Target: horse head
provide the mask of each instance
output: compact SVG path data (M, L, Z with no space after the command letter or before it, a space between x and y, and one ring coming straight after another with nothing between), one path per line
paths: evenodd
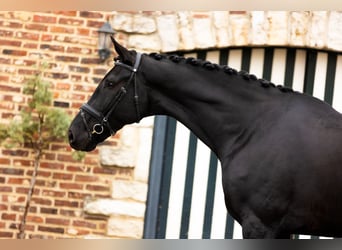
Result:
M141 54L134 51L130 51L122 46L112 38L115 50L119 56L115 60L115 65L104 77L99 84L88 102L82 105L79 112L71 123L69 130L69 142L72 148L83 151L91 151L96 148L97 144L104 141L105 139L114 134L125 125L137 122L141 119L144 111L145 101L143 100L146 95L143 94L142 86L137 82L141 81L139 74L139 68L142 56Z

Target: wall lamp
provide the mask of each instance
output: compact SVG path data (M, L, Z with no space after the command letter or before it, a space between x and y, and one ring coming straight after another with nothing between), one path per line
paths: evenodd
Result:
M107 22L103 24L103 25L98 31L99 36L98 51L101 62L104 62L110 55L111 50L110 49L112 45L112 43L110 37L111 36L115 34L115 32L108 21Z

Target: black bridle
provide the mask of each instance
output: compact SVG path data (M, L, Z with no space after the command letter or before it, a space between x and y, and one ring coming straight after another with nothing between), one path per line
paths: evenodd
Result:
M136 74L141 61L142 54L137 53L135 63L133 67L129 65L123 63L119 61L115 61L115 66L120 66L127 69L131 71L131 74L128 80L120 89L109 106L111 107L105 115L95 109L86 103L81 106L80 111L83 121L88 131L90 138L94 134L101 135L104 131L104 126L107 127L112 136L116 131L112 129L112 128L108 120L111 115L117 107L120 102L127 92L129 86L133 81L134 87L134 104L136 109L137 121L141 119L139 104L138 87L136 81ZM94 124L92 130L89 126L85 117L85 113L86 113L95 119L98 123Z

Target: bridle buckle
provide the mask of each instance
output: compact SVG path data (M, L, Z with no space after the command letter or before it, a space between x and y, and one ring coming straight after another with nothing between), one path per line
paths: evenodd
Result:
M104 132L104 128L103 125L99 124L95 124L93 127L93 129L91 133L91 134L95 134L99 135L103 133Z

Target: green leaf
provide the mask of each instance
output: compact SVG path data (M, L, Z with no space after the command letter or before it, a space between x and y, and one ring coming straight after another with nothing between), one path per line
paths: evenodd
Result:
M68 115L65 110L51 106L53 99L53 95L49 88L51 84L43 79L42 74L42 69L38 69L37 74L26 81L22 92L27 95L29 100L26 107L23 107L20 113L20 120L12 121L9 125L0 124L0 139L7 147L11 147L26 143L36 150L43 150L45 146L55 140L67 140L67 132L71 119ZM74 152L72 157L78 160L82 160L86 155L82 152Z

